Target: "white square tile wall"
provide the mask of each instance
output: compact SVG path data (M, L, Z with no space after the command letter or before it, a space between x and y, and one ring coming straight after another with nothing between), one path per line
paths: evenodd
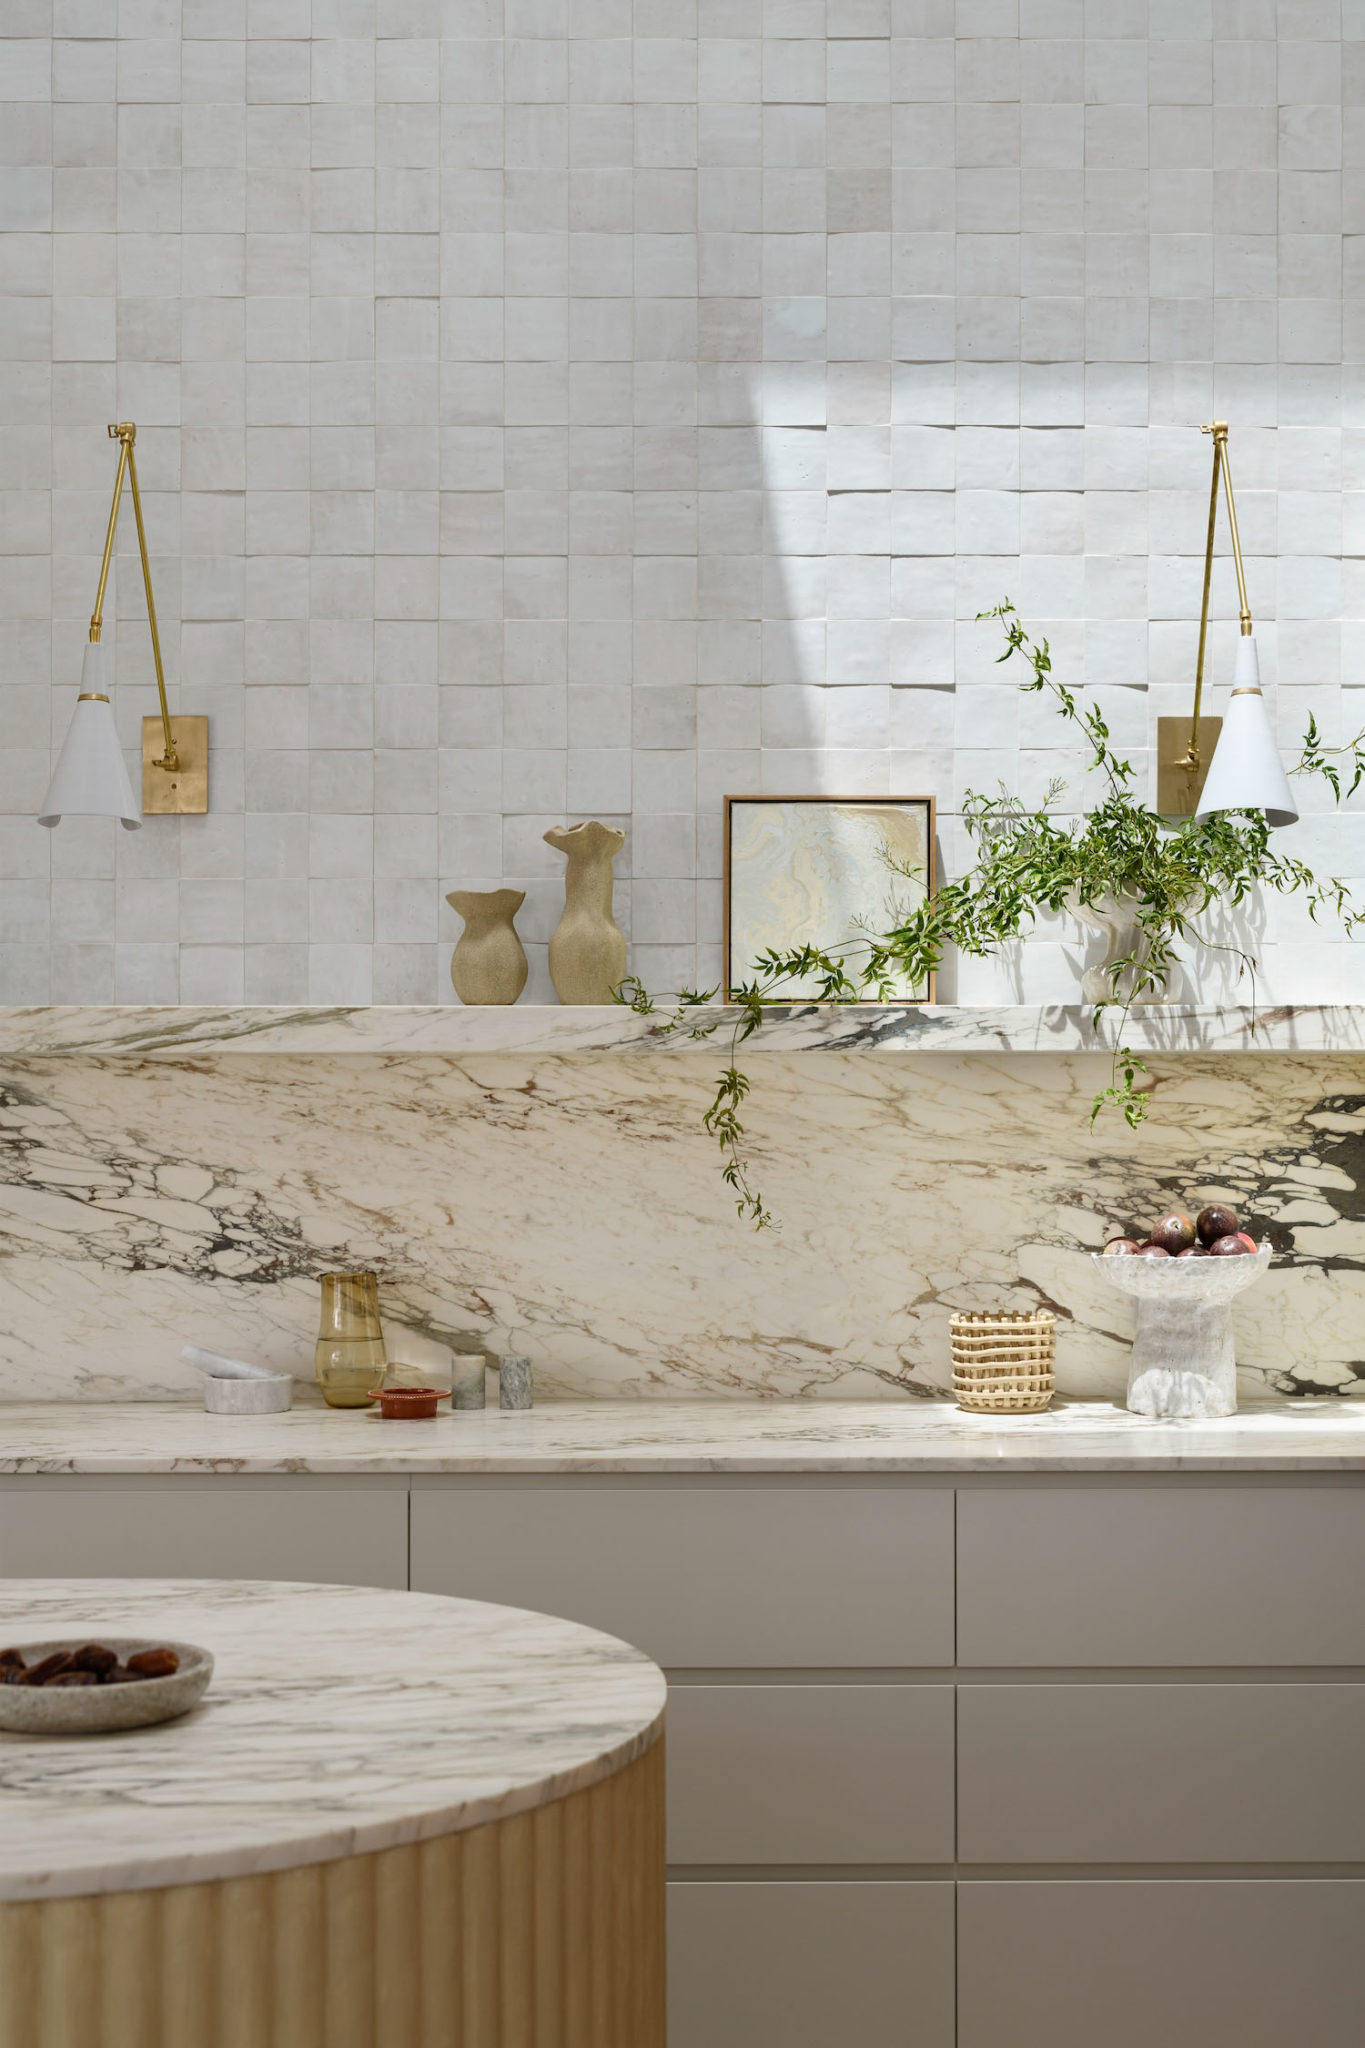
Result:
M1188 704L1209 462L1196 422L1227 416L1264 663L1287 741L1312 708L1332 736L1365 724L1365 8L1357 0L725 0L5 0L0 68L2 674L0 1000L15 1002L449 1002L450 888L524 886L533 1001L551 999L544 959L562 872L545 826L593 814L629 828L618 900L637 972L659 989L719 972L721 798L728 790L935 792L950 867L965 858L954 806L1000 777L1030 796L1075 763L1033 700L1019 701L975 612L1009 594L1147 772L1156 715ZM125 834L98 820L43 833L32 820L73 701L114 465L104 423L136 418L172 707L211 716L213 813ZM1284 997L1365 999L1365 951L1275 905L1264 922L1267 989ZM155 692L130 520L116 567L117 716L131 757ZM1065 931L1039 934L1009 966L960 973L963 998L1074 996L1076 953ZM1365 822L1312 816L1279 843L1351 878L1365 877ZM1236 600L1227 558L1218 567L1214 677L1228 677Z

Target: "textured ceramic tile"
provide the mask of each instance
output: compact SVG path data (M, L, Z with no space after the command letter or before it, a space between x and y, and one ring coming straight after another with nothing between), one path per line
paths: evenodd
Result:
M66 717L100 539L109 418L137 418L172 704L214 721L214 814L246 819L247 845L288 817L359 822L432 821L424 853L365 852L375 878L531 886L545 824L598 814L626 822L620 879L648 881L635 966L683 982L705 978L720 939L704 856L737 789L936 793L950 873L969 856L950 815L983 774L1032 793L1042 750L1076 782L1082 756L979 704L921 731L886 699L898 686L999 684L996 637L974 615L1008 594L1051 642L1069 684L1189 692L1207 473L1199 419L1230 419L1252 599L1288 750L1310 709L1331 739L1354 729L1341 686L1359 669L1360 639L1358 45L1329 9L1189 19L1052 5L893 8L884 0L634 9L620 4L327 9L321 21L296 4L249 8L226 39L204 10L22 9L5 40L5 489L0 494L0 660L12 713L0 762L0 870L14 923L0 942L0 1001L103 988L186 1001L232 979L216 948L304 946L246 979L349 999L427 979L428 964L360 954L432 941L247 914L241 930L144 892L153 881L233 879L198 856L188 820L149 824L169 856L154 872L120 842L116 917L94 936L45 890L24 844ZM152 682L131 527L123 525L108 608L121 730L130 749ZM1327 930L1264 943L1263 988L1284 1000L1331 998L1354 986L1347 952ZM1229 564L1219 556L1210 676L1222 688L1235 639ZM1365 850L1340 831L1320 858L1350 881L1365 878ZM1143 787L1151 724L1123 741ZM292 873L321 883L337 871L327 848ZM1032 976L1065 972L1038 933ZM1002 964L985 983L1003 1001L1015 987Z

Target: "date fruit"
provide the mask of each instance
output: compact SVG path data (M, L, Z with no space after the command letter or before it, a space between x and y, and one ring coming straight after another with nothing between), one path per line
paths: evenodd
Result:
M40 1687L48 1683L53 1678L72 1667L71 1654L64 1652L54 1652L23 1672L17 1682L25 1686Z
M72 1661L75 1668L92 1673L101 1680L114 1669L118 1661L117 1654L103 1645L89 1644L73 1653Z
M141 1678L159 1678L175 1674L179 1668L178 1654L167 1648L154 1648L136 1653L127 1659L127 1669Z

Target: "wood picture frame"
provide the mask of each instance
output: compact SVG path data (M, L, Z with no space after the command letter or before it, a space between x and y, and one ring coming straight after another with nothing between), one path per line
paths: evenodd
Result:
M752 848L746 849L742 837L745 824L757 824L746 807L767 806L787 807L778 827L790 835L798 831L801 821L790 814L798 810L839 812L850 825L860 813L869 813L869 830L852 830L839 850L841 862L867 861L868 901L855 912L851 902L831 904L836 916L864 914L875 921L880 907L885 907L892 881L885 868L873 865L877 858L873 836L876 812L912 812L923 853L925 894L932 895L935 885L936 800L930 795L853 796L825 795L740 794L724 798L722 999L733 1002L732 986L746 978L738 947L752 954L767 948L812 942L834 953L853 933L819 935L794 919L790 930L776 935L770 929L753 942L761 918L753 901L736 903L736 894L746 866L754 868L756 885L762 882ZM857 891L846 869L830 878L827 855L832 836L828 831L810 836L814 869L824 868L823 882L837 894ZM891 1001L913 1007L936 1002L936 976L930 975L926 989L893 997ZM802 1004L819 1000L810 994L784 993L771 999L774 1004ZM771 848L769 870L783 858L781 847ZM857 1000L872 1003L878 999L868 995ZM880 876L880 895L874 888Z

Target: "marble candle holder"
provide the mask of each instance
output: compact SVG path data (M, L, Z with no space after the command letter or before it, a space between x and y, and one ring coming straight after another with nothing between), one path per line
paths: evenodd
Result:
M1232 1323L1232 1301L1266 1270L1273 1254L1268 1246L1253 1255L1187 1260L1092 1254L1109 1283L1135 1300L1136 1326L1130 1361L1126 1405L1131 1413L1148 1417L1223 1417L1237 1412L1235 1344Z
M453 1411L478 1410L485 1408L485 1354L456 1352L451 1357L451 1398Z
M503 1411L530 1411L533 1406L533 1366L530 1356L515 1354L505 1354L498 1359L499 1381L499 1405Z

